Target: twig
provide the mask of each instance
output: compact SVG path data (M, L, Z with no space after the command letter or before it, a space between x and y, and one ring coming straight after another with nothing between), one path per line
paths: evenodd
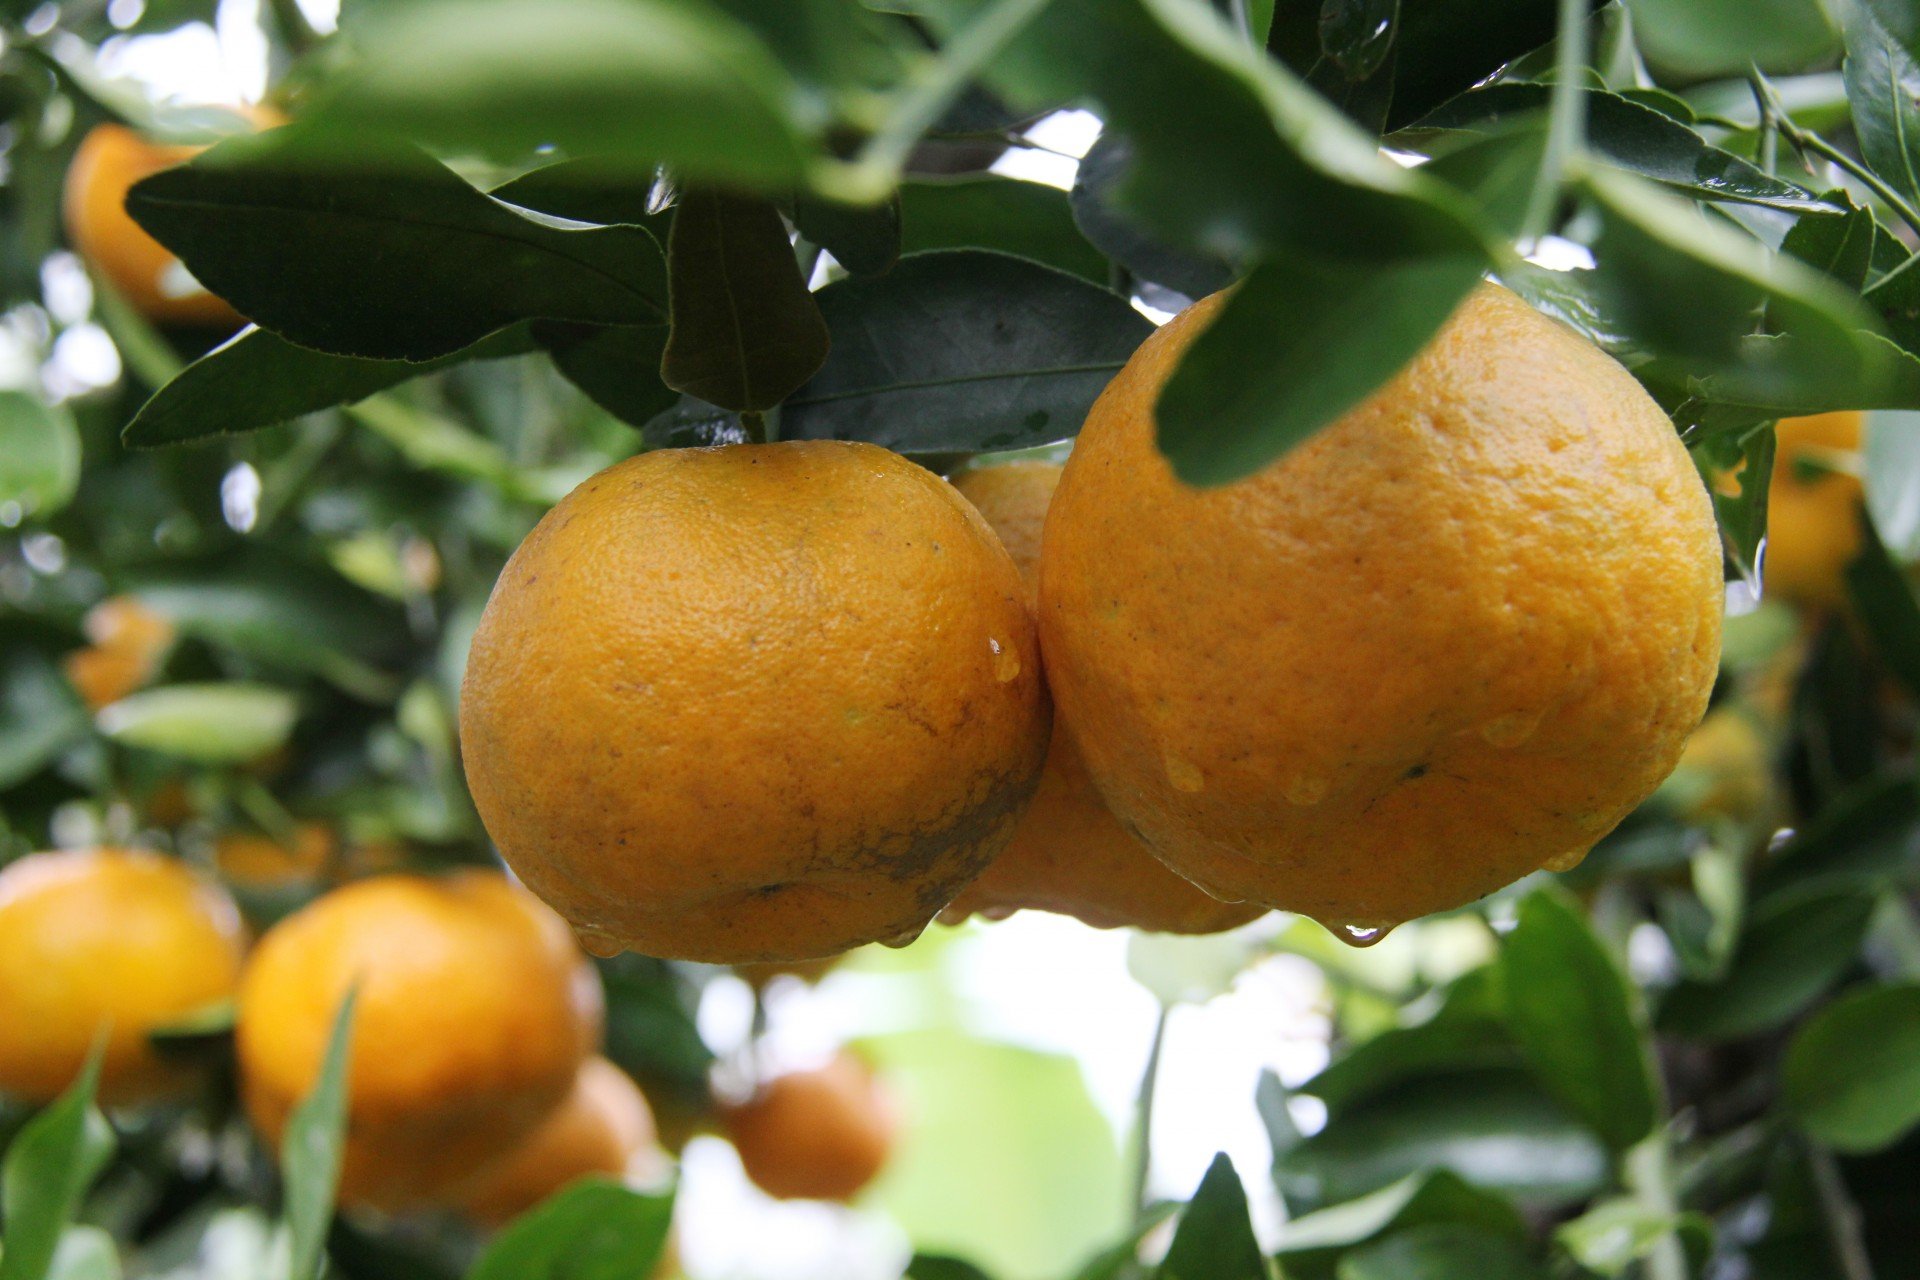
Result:
M1128 1213L1134 1219L1148 1208L1148 1187L1152 1150L1152 1128L1157 1081L1171 1010L1170 1006L1162 1004L1160 1008L1147 1060L1140 1083L1136 1101L1133 1182Z
M1749 81L1757 97L1771 104L1775 121L1781 133L1803 158L1809 153L1817 155L1835 165L1863 184L1899 216L1916 234L1920 234L1920 212L1868 167L1816 133L1801 127L1781 105L1768 84L1756 75L1750 74Z
M1824 1148L1816 1145L1808 1148L1809 1165L1837 1264L1844 1280L1874 1280L1874 1273L1862 1234L1860 1212L1851 1199L1832 1154Z

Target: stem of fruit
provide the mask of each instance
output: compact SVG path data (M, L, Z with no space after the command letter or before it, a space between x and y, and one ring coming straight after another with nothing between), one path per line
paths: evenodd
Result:
M1145 1212L1148 1205L1148 1188L1152 1151L1152 1127L1157 1080L1171 1011L1171 1006L1161 1004L1136 1100L1135 1119L1133 1180L1128 1213L1136 1218Z
M955 100L1016 37L1047 7L1051 0L995 0L977 18L945 44L940 53L905 89L883 126L868 139L856 160L829 182L844 189L839 193L851 203L878 203L892 192L914 147Z
M1570 169L1575 166L1585 146L1585 105L1583 80L1588 56L1588 6L1585 0L1559 0L1555 71L1546 145L1524 217L1520 240L1524 253L1550 229Z
M768 440L768 432L765 413L749 410L740 412L740 423L748 444L765 444Z

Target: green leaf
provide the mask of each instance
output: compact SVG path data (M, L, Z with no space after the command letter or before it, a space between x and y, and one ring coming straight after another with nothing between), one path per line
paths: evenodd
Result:
M679 977L667 962L630 954L597 963L606 997L605 1053L627 1072L654 1080L667 1080L690 1093L706 1094L707 1072L715 1057L701 1039L692 1012L699 992Z
M835 337L835 347L820 372L782 409L781 434L795 438L861 439L911 454L1016 449L1063 440L1076 432L1093 401L1153 326L1123 299L1078 277L1007 255L970 249L911 254L884 278L839 280L815 295Z
M758 412L776 406L820 369L831 345L827 325L800 272L779 213L768 200L703 191L688 192L676 207L669 244L672 328L660 364L666 385L726 409Z
M1393 44L1400 12L1400 0L1329 0L1322 4L1318 24L1320 44L1323 53L1349 81L1360 81L1371 77L1384 63Z
M658 323L666 317L666 275L658 244L643 228L575 226L520 211L475 189L444 166L410 147L361 141L350 160L326 152L323 138L306 126L291 126L217 145L190 162L135 184L126 207L144 228L179 255L196 277L258 324L293 342L337 355L422 361L451 354L518 320L542 318L618 324Z
M1847 53L1843 68L1847 95L1862 156L1877 175L1910 200L1920 196L1920 63L1860 0L1841 0L1839 7Z
M642 225L663 244L670 231L671 213L654 209L667 189L653 168L603 157L587 157L543 165L488 191L493 198L526 209L569 220L602 225Z
M0 650L0 790L10 788L34 775L87 735L90 725L85 708L62 672L39 651L23 644Z
M1069 199L1071 214L1082 239L1141 281L1157 284L1197 299L1227 286L1236 274L1234 267L1221 257L1174 248L1155 238L1133 215L1120 206L1119 192L1134 165L1135 148L1129 140L1111 128L1104 130L1079 165ZM1100 273L1089 278L1106 279L1104 265Z
M1308 1208L1363 1195L1417 1172L1445 1168L1480 1187L1504 1193L1527 1206L1553 1206L1584 1200L1607 1182L1609 1155L1587 1127L1541 1090L1528 1074L1514 1070L1428 1075L1350 1109L1276 1161L1276 1181L1289 1203Z
M1422 350L1480 278L1486 261L1477 255L1460 254L1377 262L1278 257L1259 264L1187 352L1163 390L1156 408L1158 445L1182 480L1195 485L1220 485L1250 475L1286 453L1363 401Z
M1626 0L1640 49L1651 63L1686 79L1743 75L1752 63L1769 72L1804 70L1830 57L1837 43L1835 33L1818 0Z
M8 526L52 515L68 504L78 486L81 468L81 440L71 414L63 408L49 405L39 396L18 390L0 390L0 509L9 513Z
M133 449L203 442L270 426L324 409L351 404L432 371L470 360L500 358L530 349L526 332L517 328L501 331L449 355L423 363L332 355L296 345L259 327L248 327L192 363L146 401L123 430L122 442Z
M1711 1251L1712 1229L1710 1221L1695 1213L1664 1213L1625 1197L1601 1202L1581 1216L1555 1229L1553 1239L1581 1266L1602 1276L1619 1276L1654 1253L1662 1241L1678 1234L1690 1255L1696 1254L1702 1262Z
M322 1066L312 1089L288 1118L281 1145L280 1168L284 1189L283 1213L289 1238L288 1280L319 1280L325 1261L324 1248L328 1225L332 1218L347 1128L353 1024L357 990L350 990L337 1009Z
M123 1274L117 1245L112 1235L101 1228L89 1226L68 1227L62 1234L47 1273L47 1280L120 1280Z
M1155 1280L1267 1280L1270 1271L1253 1232L1246 1193L1228 1156L1220 1154L1215 1157L1193 1197L1182 1212L1167 1253L1154 1274Z
M1367 1195L1291 1219L1283 1232L1276 1253L1289 1280L1315 1280L1333 1275L1336 1264L1350 1251L1401 1233L1435 1225L1469 1230L1486 1239L1524 1240L1526 1227L1518 1211L1506 1199L1472 1185L1445 1169L1413 1174Z
M1844 975L1858 954L1876 903L1871 894L1841 890L1772 898L1755 909L1720 981L1688 980L1675 986L1660 1003L1658 1022L1663 1031L1711 1039L1743 1037L1774 1028L1792 1018L1817 999Z
M1920 693L1920 604L1900 566L1894 562L1869 516L1862 510L1851 513L1860 528L1860 547L1843 571L1847 594L1877 656L1891 674L1911 692Z
M853 206L802 195L794 200L793 221L800 235L830 252L847 271L855 275L880 275L891 269L902 252L902 212L899 197L877 205Z
M1632 987L1577 909L1556 890L1541 888L1519 902L1516 927L1502 939L1499 966L1511 1031L1542 1083L1612 1148L1622 1151L1647 1135L1660 1120L1661 1107L1646 1038Z
M1754 886L1756 900L1815 888L1880 887L1912 864L1916 832L1920 830L1920 799L1910 775L1900 773L1866 778L1824 805L1816 816L1779 847L1757 875Z
M910 1260L903 1280L991 1280L987 1273L963 1259L941 1255L917 1254Z
M1879 233L1872 210L1853 206L1850 198L1843 190L1824 193L1822 201L1846 209L1843 215L1807 214L1799 218L1787 232L1781 246L1783 252L1804 262L1836 280L1845 287L1857 292L1865 287Z
M1841 208L1792 183L1771 176L1743 158L1708 143L1698 132L1654 109L1604 90L1587 90L1583 95L1589 145L1601 159L1693 198L1753 204L1797 213L1812 210L1837 214ZM1414 129L1493 130L1535 127L1543 129L1552 86L1503 82L1460 96L1415 124Z
M1746 416L1755 420L1740 428L1701 432L1689 450L1710 495L1726 554L1741 578L1758 594L1763 587L1761 553L1767 526L1768 500L1776 441L1772 421L1756 412Z
M554 321L538 321L533 326L534 339L546 349L557 369L601 408L630 425L639 427L677 404L679 397L662 379L660 369L669 331L659 326L593 326Z
M297 701L290 692L265 686L239 683L213 684L174 684L136 693L102 709L95 719L100 732L121 743L209 765L245 763L259 758L285 744L297 717Z
M95 1105L104 1042L97 1042L73 1085L17 1132L0 1163L0 1221L5 1228L0 1237L0 1280L45 1280L65 1230L77 1212L85 1194L106 1167L117 1147L114 1132Z
M1868 1152L1889 1146L1920 1121L1920 986L1906 985L1856 990L1820 1010L1800 1028L1787 1050L1782 1069L1781 1094L1784 1106L1814 1138L1845 1152Z
M914 253L932 249L983 248L1027 258L1105 285L1109 276L1106 258L1079 232L1068 195L1054 187L993 174L980 174L949 178L921 177L904 182L899 193L903 252Z
M1548 1273L1534 1259L1524 1244L1510 1237L1496 1236L1458 1225L1432 1224L1397 1234L1358 1249L1341 1260L1337 1272L1338 1280L1544 1280Z
M632 1280L652 1274L666 1246L673 1207L673 1194L643 1195L610 1180L596 1178L580 1181L517 1220L499 1235L468 1274L468 1280Z
M1640 346L1665 362L1641 375L1678 381L1712 402L1807 411L1872 405L1893 381L1896 351L1871 331L1874 322L1849 292L1793 258L1769 254L1757 241L1707 217L1648 182L1620 171L1594 168L1581 183L1601 218L1593 285L1603 307ZM1779 336L1751 336L1762 305L1781 331Z
M1322 1099L1333 1117L1401 1083L1424 1076L1468 1070L1519 1065L1518 1051L1506 1027L1489 967L1465 973L1445 991L1441 1003L1425 1020L1389 1028L1345 1051L1317 1075L1300 1087L1300 1091Z
M513 160L549 145L571 155L613 157L641 166L668 165L684 180L737 184L762 191L790 187L804 179L824 119L774 57L750 31L710 6L659 0L449 0L388 6L363 28L361 42L368 52L325 88L316 115L346 143L373 131L393 131L451 152L476 151Z

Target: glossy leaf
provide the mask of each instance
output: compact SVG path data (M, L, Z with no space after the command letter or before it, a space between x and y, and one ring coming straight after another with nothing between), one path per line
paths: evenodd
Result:
M663 380L660 370L669 330L661 326L591 326L558 321L539 321L532 328L534 339L546 350L561 373L605 411L637 428L677 404L679 397Z
M1397 1234L1358 1249L1341 1260L1337 1280L1545 1280L1548 1272L1533 1259L1527 1247L1510 1237L1493 1236L1458 1225L1433 1224Z
M1118 296L1074 276L1003 254L960 250L911 255L884 278L839 280L815 295L835 337L835 347L818 375L786 402L781 434L796 438L862 439L910 454L1015 449L1056 441L1074 435L1092 402L1153 326Z
M0 390L0 509L8 512L7 526L18 525L21 521L52 516L68 503L79 484L81 464L81 440L71 414L63 408L46 404L43 398L23 391Z
M518 320L543 318L619 324L659 323L666 316L666 275L658 244L643 228L566 226L519 211L475 189L427 155L407 147L366 143L355 149L352 166L318 146L310 129L292 127L223 143L188 164L148 177L129 193L127 207L144 228L177 253L198 278L260 325L297 344L340 355L423 361L450 354Z
M144 403L122 431L123 444L137 449L202 442L278 424L319 410L351 404L431 371L469 360L498 358L530 349L524 330L506 329L454 353L426 363L332 355L295 344L259 327L247 327L191 364Z
M1757 594L1763 590L1762 547L1767 527L1768 500L1776 442L1770 419L1754 414L1755 420L1741 428L1705 433L1690 449L1710 494L1727 559L1744 582Z
M901 185L902 250L909 253L948 248L986 248L1030 259L1105 285L1109 276L1106 258L1080 232L1067 194L1054 187L991 174L947 178L915 178Z
M1824 805L1818 815L1779 847L1756 877L1755 890L1762 897L1821 888L1874 887L1885 883L1908 867L1920 832L1920 797L1909 775L1889 775L1867 778Z
M673 1194L645 1195L606 1179L594 1178L576 1183L512 1223L495 1239L469 1273L469 1280L624 1280L651 1275L666 1247L673 1206Z
M1909 199L1920 197L1920 64L1909 49L1887 29L1863 0L1841 0L1839 7L1847 52L1843 68L1852 121L1862 154L1874 172Z
M578 156L604 156L671 165L684 179L736 183L763 190L792 186L804 177L821 118L791 77L751 31L711 7L656 0L449 0L388 6L361 33L368 54L350 65L325 93L317 111L323 124L348 139L372 131L395 131L441 148L514 158L548 145Z
M764 411L778 404L819 370L830 346L828 327L800 272L779 213L769 201L705 191L685 194L676 208L669 244L672 328L661 359L661 376L669 387L734 411Z
M1300 1087L1301 1091L1321 1099L1336 1117L1370 1098L1422 1076L1519 1065L1518 1051L1506 1026L1491 967L1468 972L1447 989L1438 1008L1423 1021L1384 1030L1343 1052L1327 1067Z
M74 1083L15 1135L0 1166L0 1280L43 1280L54 1258L63 1233L76 1214L85 1195L111 1159L116 1146L114 1132L95 1105L102 1048L97 1044Z
M1782 252L1797 258L1857 292L1865 286L1879 234L1872 210L1853 206L1844 191L1825 193L1822 200L1847 210L1841 215L1810 214L1800 217L1787 232L1782 243Z
M1501 940L1500 974L1510 1028L1543 1085L1615 1150L1623 1150L1647 1135L1660 1120L1661 1106L1634 990L1580 913L1555 890L1537 890L1519 903L1517 926Z
M1254 1235L1246 1195L1231 1161L1223 1154L1216 1156L1196 1192L1182 1212L1166 1254L1154 1274L1154 1280L1268 1280L1268 1266Z
M1553 1239L1581 1266L1604 1277L1628 1274L1636 1265L1656 1254L1663 1242L1677 1235L1696 1265L1712 1251L1712 1227L1710 1221L1695 1213L1664 1213L1634 1199L1623 1197L1601 1202L1581 1216L1556 1228Z
M0 648L0 789L15 786L41 770L88 733L90 721L74 689L57 667L36 649L21 645Z
M1813 1137L1842 1151L1863 1152L1884 1148L1920 1122L1920 986L1905 985L1860 989L1823 1008L1801 1027L1787 1051L1782 1070L1782 1099L1788 1110Z
M1690 79L1743 75L1752 63L1767 71L1790 71L1810 68L1831 55L1837 43L1835 33L1818 0L1626 0L1640 48L1654 64Z
M847 271L855 275L879 275L891 269L902 252L902 211L898 197L876 205L854 206L803 196L796 198L793 211L794 224L802 237L828 250Z
M281 746L291 733L298 711L293 695L283 690L253 684L229 683L225 684L179 684L137 692L100 710L95 720L101 732L117 742L205 764L236 764L255 760Z
M1258 265L1187 352L1157 403L1158 445L1182 480L1195 485L1220 485L1249 475L1284 455L1372 394L1425 346L1481 277L1484 259L1464 254L1373 263L1279 257Z
M280 1148L280 1170L285 1191L283 1213L289 1238L290 1259L288 1280L320 1280L325 1263L324 1246L328 1224L332 1217L347 1129L354 1011L358 993L349 990L335 1014L324 1057L312 1090L298 1103L288 1119Z
M669 235L671 213L656 207L662 203L665 189L653 167L601 156L559 161L536 168L488 191L494 199L559 218L602 225L634 225L646 227L662 245Z
M1070 198L1071 215L1083 239L1139 280L1154 283L1197 299L1227 286L1237 271L1225 258L1174 248L1158 240L1119 204L1119 192L1135 161L1134 145L1113 129L1104 130L1079 165ZM1104 265L1089 278L1105 281Z
M1365 80L1379 70L1393 44L1400 11L1400 0L1330 0L1322 4L1318 24L1321 50L1347 80Z
M1608 1152L1587 1128L1521 1072L1488 1071L1428 1076L1373 1098L1308 1138L1276 1162L1276 1180L1289 1202L1307 1209L1362 1195L1424 1170L1446 1169L1483 1188L1507 1194L1523 1205L1549 1206L1584 1200L1607 1181Z
M1403 1232L1436 1225L1469 1230L1486 1239L1523 1240L1526 1228L1518 1211L1502 1197L1474 1186L1447 1170L1412 1174L1378 1191L1289 1220L1275 1251L1289 1280L1313 1280L1333 1274L1336 1264L1351 1251Z
M1751 1035L1778 1026L1798 1014L1838 982L1857 957L1874 909L1874 897L1859 891L1845 890L1772 899L1756 909L1729 962L1725 975L1717 981L1685 980L1667 993L1659 1008L1659 1024L1664 1031L1705 1038L1729 1038Z

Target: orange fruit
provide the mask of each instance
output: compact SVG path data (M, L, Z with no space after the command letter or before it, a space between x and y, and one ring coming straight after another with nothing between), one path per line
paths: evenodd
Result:
M62 662L69 679L91 711L116 702L149 683L157 675L176 634L172 623L131 596L117 596L102 601L89 610L82 623L90 645L68 653Z
M590 948L723 963L810 958L916 933L1003 847L1038 778L1050 719L1033 628L1014 565L977 513L943 480L888 451L856 442L802 441L643 453L590 478L542 519L503 570L473 639L459 719L470 790L489 833L523 880L574 924Z
M781 1074L765 1082L750 1100L723 1110L723 1126L751 1180L769 1195L781 1199L851 1200L879 1174L891 1151L899 1124L894 1103L864 1061L844 1052L821 1068Z
M586 1059L567 1098L529 1137L483 1171L462 1193L458 1201L462 1210L486 1225L501 1226L580 1179L597 1175L614 1178L663 1174L666 1163L659 1153L653 1118L644 1096L633 1080L603 1056Z
M124 209L130 187L146 177L188 161L205 148L155 143L121 124L105 123L95 126L81 142L70 162L64 183L63 212L69 243L139 311L155 321L212 327L236 327L245 322L229 304L198 285L178 258L141 228Z
M1194 305L1146 342L1093 406L1047 518L1040 574L1041 625L1050 683L1106 802L1170 867L1217 895L1308 913L1362 942L1408 918L1461 905L1540 867L1570 867L1667 775L1703 712L1718 664L1722 593L1721 554L1707 492L1666 417L1625 370L1590 343L1495 285L1471 293L1422 353L1356 409L1256 475L1209 490L1181 484L1155 445L1154 403L1183 351L1221 307L1220 295Z
M178 860L143 851L99 850L32 854L0 869L0 1092L40 1104L54 1098L76 1078L98 1035L106 1035L99 1096L109 1105L129 1105L179 1096L195 1085L198 1071L155 1053L149 1033L232 995L240 975L245 939L239 912L222 890Z
M1117 821L1093 787L1065 716L1056 714L1052 742L1038 791L1006 850L951 905L944 917L955 921L975 912L994 919L1026 907L1068 915L1100 928L1129 926L1162 932L1209 933L1237 927L1263 914L1261 906L1218 901L1165 867ZM1057 464L1030 461L999 464L962 473L954 483L999 534L1032 592L1045 516L1063 470Z
M253 889L284 888L317 882L325 876L334 858L336 843L332 830L323 823L311 822L298 824L290 844L264 834L241 832L225 833L214 842L214 862L224 878L231 883Z
M263 1138L277 1144L292 1110L315 1086L338 1010L349 989L358 991L351 1037L348 1124L340 1191L342 1201L392 1212L442 1202L480 1167L529 1137L567 1096L581 1064L599 1043L602 1005L597 976L558 917L497 873L467 871L439 879L398 875L367 879L328 894L269 929L245 971L238 1000L237 1050L245 1108Z
M1863 441L1863 413L1837 412L1782 420L1776 426L1776 450L1768 494L1767 537L1763 566L1763 589L1793 603L1815 607L1835 607L1846 598L1843 571L1861 545L1862 484L1858 477L1841 470L1803 474L1802 461L1844 461L1858 457Z

